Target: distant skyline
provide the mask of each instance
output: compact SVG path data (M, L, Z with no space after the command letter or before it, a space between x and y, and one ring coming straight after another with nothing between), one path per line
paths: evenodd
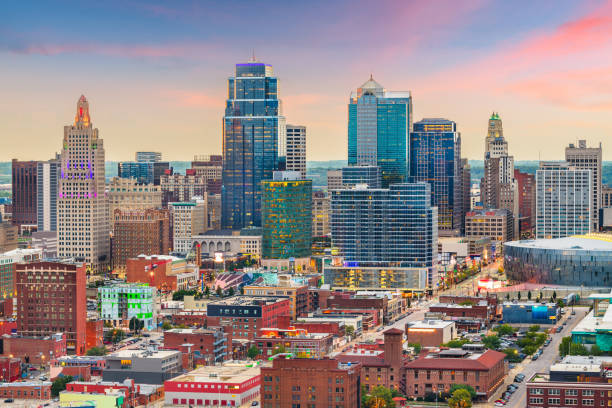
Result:
M70 1L2 4L2 23L0 27L0 160L49 160L62 146L63 126L73 122L75 104L82 93L89 101L92 122L104 140L107 160L133 160L135 150L162 151L165 160L191 160L194 154L221 154L222 121L227 93L227 78L233 75L234 64L247 61L254 51L258 60L274 66L287 123L307 126L307 160L345 160L347 156L347 108L350 93L371 77L391 91L412 91L415 122L428 117L442 117L456 122L462 137L462 156L482 161L488 118L493 110L500 113L510 154L517 160L564 159L564 146L583 138L590 145L603 144L603 160L612 160L612 54L612 0L506 1L497 0L369 1L254 2L250 1L216 2L203 1L149 2L135 0L90 3Z

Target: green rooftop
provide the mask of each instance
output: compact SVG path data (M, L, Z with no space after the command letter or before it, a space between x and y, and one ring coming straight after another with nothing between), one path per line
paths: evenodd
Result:
M493 112L490 118L490 120L500 120L499 114L495 112Z

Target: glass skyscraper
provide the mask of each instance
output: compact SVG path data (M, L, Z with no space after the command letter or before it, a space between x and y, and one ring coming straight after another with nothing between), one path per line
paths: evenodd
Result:
M261 226L261 181L272 178L273 171L277 169L279 158L285 155L285 119L281 114L281 102L278 98L278 79L274 76L272 66L258 62L252 62L236 64L234 77L228 79L228 96L223 123L222 228L237 229L250 226Z
M367 166L349 166L341 168L342 174L342 183L347 189L358 184L366 184L370 188L381 188L381 179L380 168L377 166Z
M461 140L460 135L457 131L455 122L445 119L424 119L414 124L410 139L410 173L411 181L421 181L430 183L432 195L432 205L438 206L438 225L440 231L450 231L455 230L459 232L461 228L461 156L460 152L461 146Z
M393 92L387 91L371 77L368 81L351 94L348 110L348 165L372 165L381 167L382 181L383 187L387 187L391 184L400 183L407 181L409 151L409 135L412 129L412 100L410 92Z

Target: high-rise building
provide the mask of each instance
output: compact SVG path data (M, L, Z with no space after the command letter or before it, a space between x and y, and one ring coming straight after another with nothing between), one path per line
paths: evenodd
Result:
M329 195L323 191L313 191L312 202L312 237L319 237L328 236L330 232L329 220L331 208L331 201Z
M345 188L342 182L342 170L328 170L327 173L327 190L329 191L334 190L341 189Z
M571 166L566 162L541 162L540 167L536 172L536 238L561 238L573 235L585 234L592 231L593 226L592 222L593 178L591 169L577 169Z
M514 173L514 177L517 181L518 185L519 209L519 236L522 237L531 232L535 228L536 200L536 186L535 175L522 172L515 168Z
M42 250L38 249L15 249L0 254L0 295L3 299L12 298L16 289L15 280L15 266L20 263L26 263L40 260L43 256Z
M0 218L0 253L13 250L17 248L18 244L18 226L14 225L10 222L2 221Z
M162 157L162 153L160 152L136 152L135 157L136 162L161 162Z
M312 231L312 181L301 179L300 173L293 171L275 171L272 180L263 180L262 185L262 254L265 259L283 259L308 257L311 253Z
M346 166L341 169L342 175L342 188L351 188L358 184L365 184L369 188L381 188L382 183L380 167L369 165L357 165L353 166Z
M596 232L599 228L599 209L601 205L602 179L602 148L600 142L599 147L587 147L586 140L578 140L578 147L571 143L565 150L565 160L572 166L577 169L590 169L593 177L592 184L593 189L592 192L593 196L592 203L592 230Z
M272 66L252 60L247 63L236 64L235 76L228 79L228 96L223 123L223 161L222 228L238 229L249 226L261 226L261 181L271 179L273 171L278 168L279 156L286 156L285 127L285 119L282 115L281 102L278 98L278 79L274 76Z
M58 333L64 333L66 337L66 347L68 352L74 354L84 354L86 341L86 266L81 264L62 263L38 261L16 265L15 274L17 297L17 333L24 336L49 336Z
M221 194L223 160L223 156L219 155L209 155L211 156L196 155L191 163L191 167L195 172L196 176L202 176L205 178L206 186L206 191L210 194Z
M207 231L207 200L205 196L204 199L200 198L189 202L180 202L170 203L169 206L171 217L173 244L173 251L184 254L190 253L193 241L191 237L202 234Z
M450 120L433 118L434 119L424 119L414 124L410 137L410 176L412 181L420 181L427 182L431 185L432 199L432 205L438 207L438 227L440 235L459 235L461 228L462 209L461 204L462 195L461 162L461 136L457 130L456 123Z
M393 184L387 189L369 189L359 185L352 189L331 191L331 233L333 245L338 248L340 254L344 259L344 266L325 268L325 281L334 287L359 288L395 288L423 290L433 282L437 261L437 208L431 206L431 191L428 182Z
M20 161L13 158L12 163L12 222L22 229L37 226L37 171L38 161Z
M306 126L286 124L286 158L285 167L287 171L296 171L300 173L302 179L306 178Z
M110 223L108 209L108 201L105 195L105 155L103 141L98 135L98 129L92 126L87 99L82 95L78 101L74 124L64 127L64 136L61 157L61 170L59 184L58 215L58 254L60 258L71 258L87 264L94 272L99 273L106 269L110 261Z
M512 212L515 224L514 232L518 234L518 220L519 216L518 201L518 185L514 177L514 157L508 155L508 144L503 134L503 130L502 121L498 113L494 112L489 119L488 130L485 142L484 175L481 184L481 194L483 207L492 209L505 208Z
M464 234L465 230L465 221L466 213L471 210L471 168L467 158L462 158L460 166L461 172L461 220L460 224L461 228L461 233Z
M162 207L162 194L160 186L149 184L139 184L135 178L127 179L115 177L106 185L109 204L109 211L111 218L111 229L115 220L113 215L117 209L124 210L137 210L156 209Z
M392 92L386 90L371 77L357 91L351 93L348 109L348 165L372 165L381 167L383 187L387 187L391 184L407 181L409 153L409 135L412 130L412 100L410 92Z
M61 163L60 155L56 155L57 158L46 161L38 162L37 171L37 231L57 231L57 205L59 178Z
M601 202L601 207L605 208L610 207L612 207L612 187L611 187L607 185L602 185Z
M169 212L165 209L117 209L112 213L114 224L113 230L112 253L112 261L114 269L125 270L127 259L141 255L164 255L168 254L171 246L169 240L170 235L169 226Z
M169 165L169 162L118 162L118 176L121 178L132 178L137 179L138 183L159 185L161 176L168 173L172 175L172 169Z
M171 202L187 202L192 200L196 197L203 197L207 192L207 179L204 175L198 176L194 169L187 169L185 175L177 173L173 174L165 174L161 176L160 183L162 194L162 206L166 207Z
M514 235L514 222L512 213L506 209L488 209L484 210L469 211L466 215L465 235L468 241L477 239L488 238L491 240L492 246L495 250L501 250L503 243L513 239Z

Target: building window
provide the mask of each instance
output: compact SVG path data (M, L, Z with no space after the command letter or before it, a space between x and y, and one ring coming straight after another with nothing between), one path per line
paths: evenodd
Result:
M548 398L548 404L551 405L560 405L560 398Z
M532 397L529 399L529 403L532 404L543 404L543 398L539 397Z
M587 406L594 406L594 399L583 399L582 401L582 405Z
M578 394L578 390L576 389L569 389L565 390L565 395L568 396L577 396Z
M570 399L566 398L565 401L565 405L577 405L577 399Z
M530 394L533 395L543 395L543 389L539 388L534 388L530 390Z
M548 394L549 395L560 395L560 389L549 389Z

